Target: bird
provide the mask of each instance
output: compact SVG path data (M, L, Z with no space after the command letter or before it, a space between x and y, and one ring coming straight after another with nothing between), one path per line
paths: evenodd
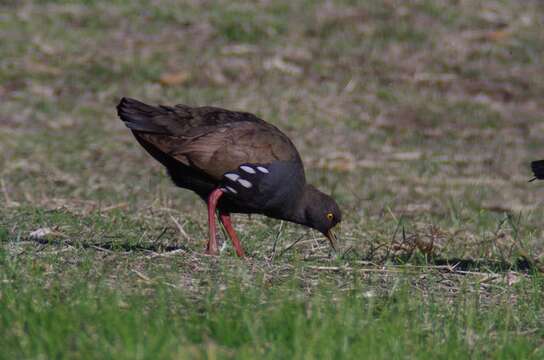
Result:
M540 180L544 179L544 160L539 160L535 161L531 161L531 168L533 172L534 175L535 176L528 181L531 182L538 179Z
M131 98L123 97L117 106L117 114L139 143L150 155L164 166L175 186L194 191L208 206L208 240L205 253L211 255L219 255L216 234L216 214L223 225L238 256L244 258L245 252L231 222L231 213L258 214L306 226L319 231L328 239L332 249L336 250L336 236L333 229L342 219L341 210L334 199L306 182L304 167L299 153L291 140L275 126L248 112L239 112L211 106L193 107L180 104L172 106L159 105L153 106Z

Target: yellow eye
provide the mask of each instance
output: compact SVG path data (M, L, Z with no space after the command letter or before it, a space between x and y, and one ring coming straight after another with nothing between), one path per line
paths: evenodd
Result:
M334 217L333 213L332 212L328 212L326 215L327 219L330 221L332 221Z

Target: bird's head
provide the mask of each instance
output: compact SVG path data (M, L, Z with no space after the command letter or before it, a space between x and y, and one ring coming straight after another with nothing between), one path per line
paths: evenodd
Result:
M341 222L341 212L335 200L328 195L323 193L311 185L307 185L303 197L303 219L302 223L319 231L327 237L332 247L336 250L336 236L333 231L333 229L337 224Z

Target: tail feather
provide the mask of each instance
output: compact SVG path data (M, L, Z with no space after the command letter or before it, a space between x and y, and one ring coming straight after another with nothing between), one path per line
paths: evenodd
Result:
M544 160L537 160L539 161L535 161L531 162L531 168L534 174L534 178L529 181L532 181L536 179L540 179L540 180L544 179Z
M151 106L134 99L123 97L117 107L117 114L129 129L137 131L155 133L163 133L168 132L167 129L153 121L153 119L165 114L166 110L164 108Z

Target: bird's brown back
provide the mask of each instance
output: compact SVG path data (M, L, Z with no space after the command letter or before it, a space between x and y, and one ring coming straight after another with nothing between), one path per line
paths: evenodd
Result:
M245 163L269 163L275 161L296 161L302 166L299 154L289 138L278 129L250 113L236 112L214 107L191 107L183 105L169 106L151 106L135 100L124 98L118 106L119 115L136 136L151 144L166 155L184 164L198 169L218 181L225 172L232 170Z

